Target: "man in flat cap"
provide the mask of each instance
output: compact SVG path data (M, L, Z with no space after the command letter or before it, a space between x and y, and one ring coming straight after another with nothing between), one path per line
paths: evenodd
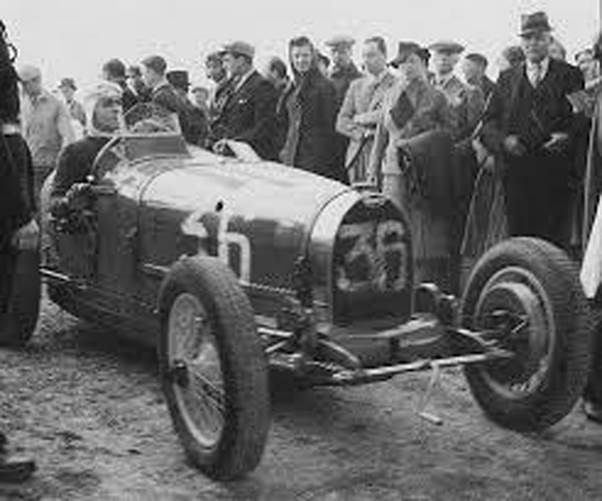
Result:
M352 59L352 49L355 42L353 38L346 36L335 36L325 42L330 50L332 66L329 73L329 77L335 85L337 101L337 111L340 107L344 99L346 93L352 81L363 76L357 68Z
M490 104L485 112L482 142L490 151L494 152L505 167L504 183L509 230L512 236L527 235L540 237L563 247L567 244L564 228L569 215L569 184L575 141L575 121L570 103L566 96L584 87L582 78L578 83L574 77L574 68L562 61L554 60L549 57L552 29L544 11L522 16L520 37L527 62L501 73Z
M470 53L465 56L462 66L462 69L466 82L476 87L480 88L485 100L487 100L495 87L494 82L487 76L486 72L488 65L488 59L483 54L477 53Z
M36 67L27 65L20 68L18 73L23 91L23 99L21 103L21 119L24 137L31 151L34 176L34 193L37 200L45 179L55 167L57 158L61 149L76 140L69 113L64 103L45 89L43 85L41 71ZM35 203L38 208L39 203Z
M453 195L455 208L453 226L451 233L456 239L452 244L453 250L453 281L455 287L459 281L459 254L466 221L478 168L475 152L472 147L472 136L482 115L485 103L482 91L478 87L461 81L454 73L464 47L455 41L440 41L430 45L434 70L433 83L435 87L444 93L450 106L453 123L452 137L456 145L454 159Z
M191 102L188 96L188 92L190 88L189 73L184 70L173 70L166 73L166 78L180 98L186 109L186 119L184 123L182 132L186 140L190 143L200 146L204 146L208 136L208 123L206 115Z
M223 139L230 139L248 143L260 157L270 160L276 160L278 152L276 121L276 112L277 96L275 87L253 67L253 63L255 52L254 47L244 41L238 41L224 45L223 50L223 59L230 81L222 94L223 101L219 114L212 124L211 139L214 145Z
M443 92L446 96L453 112L455 124L454 139L459 142L469 139L481 116L484 106L484 99L483 94L479 88L461 81L454 73L455 68L464 49L462 45L452 41L440 41L428 46L433 55L432 61L435 72L433 82L434 86Z

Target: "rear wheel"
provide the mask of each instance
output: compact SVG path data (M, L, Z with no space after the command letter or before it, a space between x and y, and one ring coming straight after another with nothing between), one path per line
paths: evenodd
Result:
M581 395L587 380L592 346L592 328L591 319L575 266L563 251L546 242L531 238L516 238L501 243L489 250L480 260L471 274L463 297L461 316L463 325L476 331L490 331L501 347L514 353L514 358L466 367L465 373L473 395L489 417L503 426L520 431L537 431L553 425L569 413Z
M267 362L255 327L253 311L248 299L230 269L215 258L204 257L180 260L171 270L162 288L161 301L162 330L159 349L164 391L175 429L189 457L195 465L210 477L223 480L239 477L255 468L261 459L269 427L269 398Z
M0 313L0 346L23 346L30 340L38 321L41 290L41 280L39 268L40 262L40 254L38 250L24 250L17 253L14 266L14 273L11 289L8 293L6 313Z

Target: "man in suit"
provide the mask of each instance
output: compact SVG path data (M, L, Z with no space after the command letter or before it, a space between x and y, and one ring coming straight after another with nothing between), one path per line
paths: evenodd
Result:
M488 65L488 61L486 57L479 53L471 53L465 56L462 67L466 82L476 87L480 88L486 102L496 85L489 78L486 73Z
M39 231L35 218L35 204L33 188L32 159L26 143L20 133L19 120L20 105L18 87L18 76L14 68L3 22L0 19L0 332L4 326L4 317L10 310L10 301L18 252L26 250L33 251L39 246ZM22 482L28 479L35 470L35 463L31 460L12 457L7 449L8 438L0 430L0 482Z
M364 42L362 55L367 75L352 82L346 95L338 115L336 127L339 133L349 138L346 163L350 183L366 181L366 171L373 143L376 127L382 118L382 106L385 94L392 87L396 80L395 76L387 69L387 49L383 37L371 37Z
M189 115L186 104L166 78L166 73L167 65L164 58L157 55L147 57L142 62L143 77L146 85L151 91L150 99L152 103L170 112L176 116L183 136L188 143L196 144L197 138L191 128Z
M166 74L166 78L172 86L176 93L180 98L186 109L187 118L186 123L186 129L182 131L185 138L189 143L204 147L208 134L208 121L205 112L194 105L189 99L188 94L190 86L189 75L187 71L183 70L172 70Z
M454 141L459 142L469 140L480 118L484 108L484 99L482 91L477 87L463 82L455 75L454 71L459 60L460 54L465 50L461 44L451 41L439 41L428 46L433 55L432 60L435 73L432 84L446 95L451 108L455 124L454 129Z
M335 109L338 114L351 83L362 76L362 74L353 62L352 53L353 47L355 40L348 36L341 35L335 36L325 42L329 46L332 63L328 76L334 85L336 93ZM343 171L345 164L346 153L348 148L349 140L345 135L337 134L335 137L336 144L334 161L337 166L339 171Z
M277 158L277 149L276 112L277 96L275 87L254 68L253 61L255 51L253 47L245 42L237 41L224 46L223 53L224 64L230 78L230 83L226 87L222 96L223 100L219 113L212 125L211 137L214 147L220 148L220 140L229 139L248 143L261 158L272 160Z
M504 181L508 224L511 235L529 235L543 238L562 246L566 244L562 228L569 214L569 181L575 138L575 124L571 105L566 96L583 87L583 79L575 78L574 68L562 61L554 60L549 57L549 47L552 41L551 30L547 15L542 12L522 16L520 34L526 62L501 74L484 118L482 141L489 150L497 154L498 159L506 166Z
M123 62L118 59L111 59L104 64L102 69L103 73L103 78L120 86L123 92L122 96L123 108L124 112L126 112L137 104L138 104L139 100L138 96L127 86L127 79L126 68Z

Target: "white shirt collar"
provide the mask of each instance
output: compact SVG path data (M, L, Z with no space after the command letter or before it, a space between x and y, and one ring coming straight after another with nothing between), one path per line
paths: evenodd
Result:
M550 59L551 58L547 57L538 63L535 63L531 61L527 60L526 63L527 71L529 72L533 72L538 70L541 69L542 74L542 78L547 72L549 67L550 61Z
M435 74L434 83L436 86L445 87L449 81L451 81L454 77L455 76L453 71L450 72L444 75L439 75Z

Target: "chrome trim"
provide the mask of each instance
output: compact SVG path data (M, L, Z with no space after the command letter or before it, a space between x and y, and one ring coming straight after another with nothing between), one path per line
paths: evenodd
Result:
M169 268L164 266L152 264L153 263L144 263L140 265L140 270L147 275L158 278L163 278L169 272Z

